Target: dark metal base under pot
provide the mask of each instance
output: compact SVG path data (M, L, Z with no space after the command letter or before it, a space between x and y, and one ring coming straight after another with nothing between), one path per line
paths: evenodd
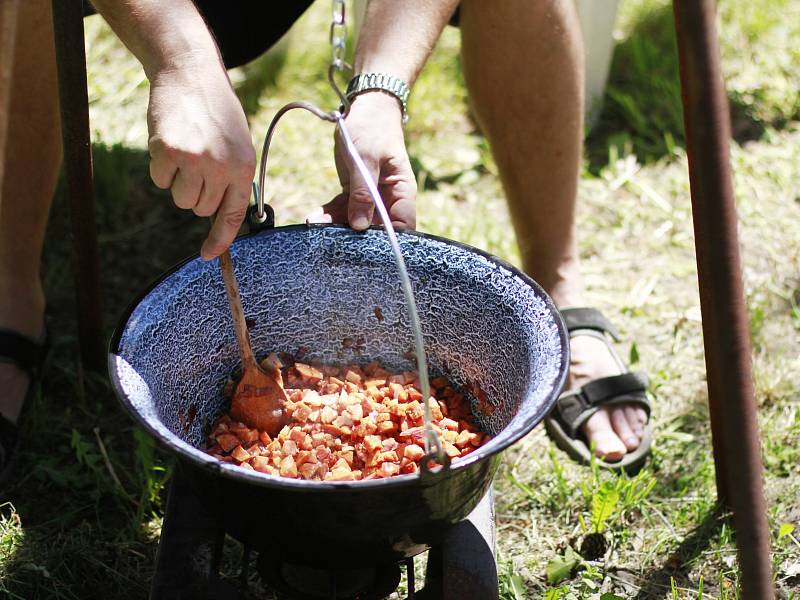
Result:
M250 550L245 548L238 585L220 578L219 570L225 533L197 497L181 468L176 466L169 493L150 596L150 600L243 600L255 597L248 591ZM424 588L415 591L413 559L408 559L404 565L408 575L408 600L496 600L498 596L493 500L491 490L465 520L451 528L442 544L430 549ZM329 571L284 563L267 552L260 552L256 562L263 582L285 600L381 600L397 589L400 578L401 565L395 564L349 570Z

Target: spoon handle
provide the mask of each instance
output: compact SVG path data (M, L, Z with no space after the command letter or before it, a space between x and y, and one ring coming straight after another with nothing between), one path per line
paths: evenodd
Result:
M222 273L229 302L242 365L243 371L246 371L257 365L250 343L249 333L243 309L230 253L227 250L219 256L219 262Z

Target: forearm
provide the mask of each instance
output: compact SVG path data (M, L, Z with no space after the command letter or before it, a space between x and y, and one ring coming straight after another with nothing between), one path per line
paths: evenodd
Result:
M218 66L224 70L216 44L202 17L191 0L92 0L92 4L106 20L117 35L142 64L148 77L160 71L177 68L188 63Z
M400 78L412 85L436 43L441 32L460 0L369 0L354 59L354 72L385 72Z

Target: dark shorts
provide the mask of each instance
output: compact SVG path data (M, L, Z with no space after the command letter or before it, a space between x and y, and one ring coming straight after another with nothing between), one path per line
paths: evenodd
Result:
M254 59L266 51L282 37L313 2L312 0L193 0L203 15L218 44L226 67L231 68L242 65ZM96 12L86 3L85 15Z

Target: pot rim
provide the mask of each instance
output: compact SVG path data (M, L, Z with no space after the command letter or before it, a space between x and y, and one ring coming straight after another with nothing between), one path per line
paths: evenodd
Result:
M134 310L148 294L183 266L199 258L199 254L183 259L160 275L133 298L120 317L109 342L107 362L112 385L119 402L134 420L159 442L175 453L180 459L189 461L194 465L221 476L258 485L262 487L311 492L346 489L356 491L421 484L431 485L446 477L500 453L526 435L542 420L530 417L518 431L493 447L494 438L473 453L453 464L447 469L424 476L420 474L405 474L387 478L362 481L316 481L300 480L250 471L224 463L210 456L191 453L183 447L189 445L173 433L171 437L166 437L149 422L130 401L117 375L116 359L125 360L118 353L122 335ZM491 262L509 271L535 290L544 302L556 325L563 350L557 375L551 383L550 399L547 413L551 409L566 381L570 354L567 329L561 314L550 297L536 281L513 265L485 251L461 242L435 235L414 230L397 230L398 237L411 236L432 240L457 247L479 255ZM339 224L296 224L270 228L238 236L233 244L240 240L270 235L274 233L327 228L352 230L348 226ZM371 226L369 230L385 231L382 226ZM483 453L479 451L483 449L489 449Z

